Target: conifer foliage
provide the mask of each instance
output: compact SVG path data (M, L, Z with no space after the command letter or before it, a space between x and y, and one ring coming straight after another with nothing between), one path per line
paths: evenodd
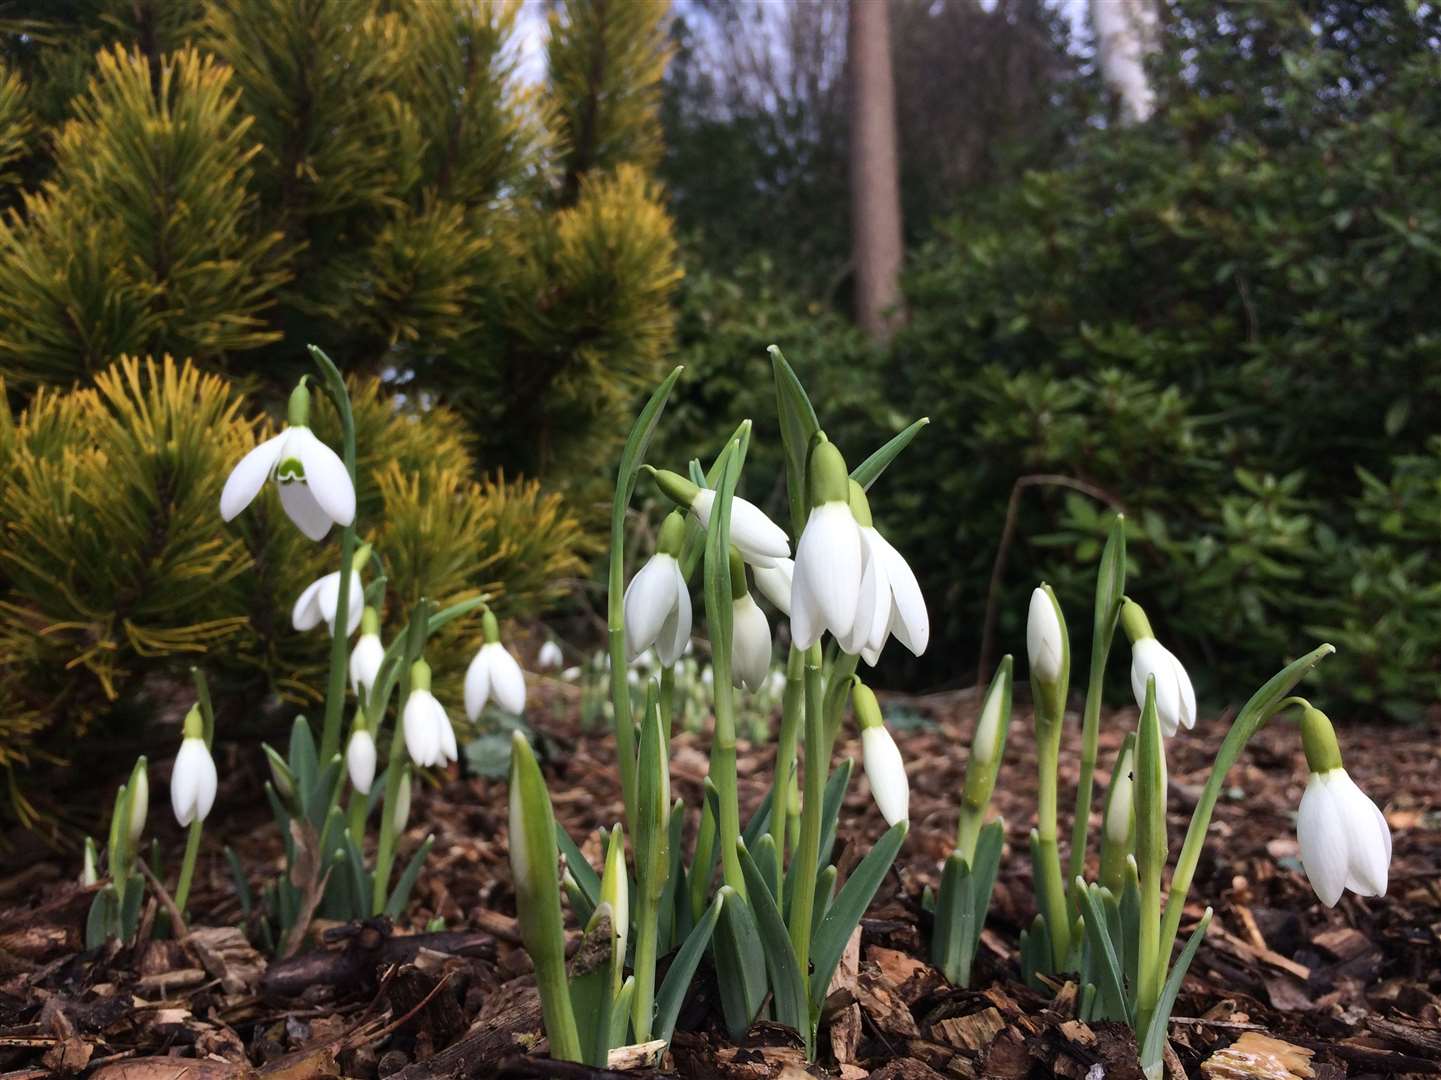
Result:
M315 341L351 371L362 444L376 456L360 463L360 498L384 504L395 594L443 599L485 589L505 614L536 610L586 546L574 516L596 460L608 459L637 389L654 381L672 341L671 293L679 276L670 221L650 172L658 157L657 94L666 59L661 5L567 0L549 18L551 76L536 84L518 71L518 2L346 0L89 0L82 4L19 0L0 13L0 373L6 388L0 426L0 769L37 760L57 732L81 730L205 650L228 657L236 679L300 698L325 649L289 633L289 603L315 570L315 554L273 523L278 507L222 531L213 522L222 466L263 435ZM317 431L335 422L318 407Z

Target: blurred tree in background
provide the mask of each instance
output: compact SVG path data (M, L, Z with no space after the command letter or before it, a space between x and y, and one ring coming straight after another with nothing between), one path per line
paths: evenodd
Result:
M294 592L335 558L277 525L273 508L227 529L215 509L226 470L265 428L317 342L354 376L361 451L361 514L385 553L394 597L442 599L485 588L507 616L537 612L581 566L597 470L622 438L633 395L661 372L672 337L671 295L679 276L670 219L651 174L660 152L659 93L667 55L662 6L569 0L549 9L549 79L536 85L517 72L519 4L369 0L16 0L0 8L0 361L7 399L0 413L0 767L35 764L99 719L132 715L200 655L224 667L243 703L265 689L301 699L325 644L288 631Z
M1159 629L1188 656L1214 691L1232 695L1320 636L1341 650L1320 672L1338 696L1406 716L1441 699L1441 590L1433 562L1441 527L1441 324L1433 298L1441 272L1441 199L1431 178L1441 161L1440 12L1352 3L1212 5L1188 0L1171 4L1157 70L1160 113L1147 125L1086 129L1052 166L987 193L950 219L914 260L906 294L914 323L895 344L905 397L950 425L927 436L929 452L897 463L910 546L930 562L921 573L955 643L974 641L1010 493L1019 476L1054 473L1092 485L1129 512L1135 590L1156 602ZM1022 632L1024 587L1046 575L1071 605L1088 604L1105 518L1102 504L1066 488L1045 486L1024 492L1000 609L1005 641Z

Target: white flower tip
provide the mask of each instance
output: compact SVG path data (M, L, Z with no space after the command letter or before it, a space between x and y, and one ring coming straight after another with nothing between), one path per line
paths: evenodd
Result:
M1059 679L1064 649L1062 630L1053 600L1043 588L1037 587L1031 595L1027 624L1027 646L1032 678L1047 682L1054 682Z

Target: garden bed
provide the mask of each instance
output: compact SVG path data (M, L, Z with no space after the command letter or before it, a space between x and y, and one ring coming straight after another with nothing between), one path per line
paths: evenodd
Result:
M433 830L437 840L404 926L321 927L328 949L268 964L237 934L197 929L184 944L151 933L158 911L147 915L136 947L85 953L80 948L89 894L72 883L76 859L29 858L0 875L0 950L0 1078L85 1074L127 1078L333 1075L372 1076L602 1075L543 1058L537 1000L513 917L504 781L458 777L416 796L407 849ZM1251 743L1217 808L1193 892L1215 906L1215 919L1182 989L1170 1031L1175 1075L1303 1077L1441 1073L1441 717L1411 728L1344 725L1347 769L1384 809L1396 841L1388 895L1376 900L1346 894L1336 909L1322 908L1299 870L1293 816L1307 777L1300 744L1291 730L1263 730ZM1018 707L993 808L1006 819L1008 844L970 990L951 989L928 963L929 925L920 899L952 845L975 699L960 693L885 702L910 772L912 832L832 985L816 1074L915 1078L1065 1076L1139 1076L1133 1037L1121 1024L1082 1024L1068 1008L1075 987L1038 993L1018 978L1017 938L1033 913L1026 841L1035 802L1035 768L1028 709ZM578 839L620 818L620 799L610 735L578 728L569 689L552 682L535 695L531 710L558 819ZM259 796L258 755L246 752L227 769L189 909L194 923L215 929L243 922L226 862L211 844L224 834L256 884L275 871L280 843ZM649 1074L761 1079L805 1066L799 1042L785 1028L759 1021L739 1046L724 1035L708 974L686 1007L669 1056ZM1226 724L1214 716L1170 742L1170 839L1174 851ZM838 851L842 874L885 829L858 775L847 798ZM673 793L695 806L707 765L705 736L677 732L672 747ZM766 793L773 747L741 743L738 764L743 815ZM1134 711L1103 720L1100 762L1109 764ZM1075 786L1075 746L1062 753L1062 810ZM1194 924L1204 905L1193 899L1182 930ZM1068 717L1066 739L1076 743L1078 724ZM837 751L859 760L858 742ZM445 932L422 932L438 916ZM599 862L593 837L583 847Z

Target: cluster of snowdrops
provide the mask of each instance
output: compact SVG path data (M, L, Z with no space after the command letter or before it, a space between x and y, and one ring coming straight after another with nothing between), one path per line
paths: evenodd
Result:
M601 867L594 867L555 820L539 765L523 732L514 733L511 760L509 842L522 937L534 963L551 1055L603 1067L620 1045L668 1042L697 969L707 956L717 972L724 1025L738 1038L762 1014L796 1030L813 1057L830 975L906 837L909 795L904 762L859 664L874 665L892 637L919 656L930 640L926 603L914 574L873 517L867 492L927 424L920 419L853 467L826 436L795 372L773 346L771 353L785 462L789 531L737 494L752 431L744 421L709 464L693 459L682 473L645 464L648 443L681 370L673 371L644 405L621 455L612 510L608 616L609 686L625 818L600 834ZM1228 770L1259 726L1294 709L1311 774L1296 821L1304 870L1321 901L1334 906L1343 891L1384 894L1392 844L1383 815L1346 775L1330 720L1291 689L1333 649L1323 644L1285 667L1255 693L1233 721L1197 803L1162 900L1162 877L1172 854L1166 828L1166 741L1197 723L1197 704L1185 667L1156 637L1142 607L1126 595L1125 523L1117 516L1099 563L1073 830L1064 872L1056 833L1060 734L1070 689L1071 653L1063 610L1046 584L1032 593L1026 639L1039 764L1037 816L1030 840L1037 915L1020 942L1023 976L1039 988L1074 979L1081 1018L1123 1020L1135 1029L1144 1073L1159 1076L1168 1022L1183 975L1211 920L1208 908L1173 960L1182 914L1215 804ZM272 779L267 791L294 867L309 848L333 872L312 890L286 876L269 888L260 925L288 952L298 947L311 916L400 915L429 848L427 840L393 884L395 841L409 814L411 772L456 760L455 730L431 690L424 641L440 624L479 611L484 639L465 677L465 709L473 721L490 699L512 714L524 710L525 680L482 597L436 612L422 599L396 641L381 642L376 610L384 595L383 561L355 536L354 432L342 378L322 352L312 350L344 423L340 455L310 433L306 382L292 395L288 428L237 463L220 500L228 522L273 482L286 514L315 541L340 526L339 569L309 586L295 603L295 626L331 628L331 669L320 740L297 718L287 756L267 747ZM957 842L926 905L933 911L932 960L955 984L968 984L1004 846L1004 824L989 812L1011 717L1013 662L1008 655L985 691L959 797ZM676 671L692 643L698 582L712 656L710 768L699 806L671 798L669 744L677 707ZM146 800L143 760L118 797L106 856L110 880L92 911L93 937L128 935L143 885L133 872ZM174 904L183 913L201 827L214 799L213 722L201 676L170 785L176 818L192 829ZM1127 634L1139 721L1112 762L1102 808L1097 875L1086 878L1104 671L1118 626ZM852 762L833 763L835 742L849 710L860 730L863 769L888 829L841 882L831 857ZM742 824L736 784L737 694L775 693L781 705L771 792ZM654 553L625 585L626 521L638 482L645 475L675 508L658 526ZM785 660L773 671L774 633L751 585L789 625ZM397 692L390 743L379 778L377 744ZM565 909L584 932L580 947L567 957ZM339 730L350 699L350 732L342 756ZM658 959L670 955L664 980L656 986ZM641 679L632 666L651 650ZM98 873L92 844L86 873Z

